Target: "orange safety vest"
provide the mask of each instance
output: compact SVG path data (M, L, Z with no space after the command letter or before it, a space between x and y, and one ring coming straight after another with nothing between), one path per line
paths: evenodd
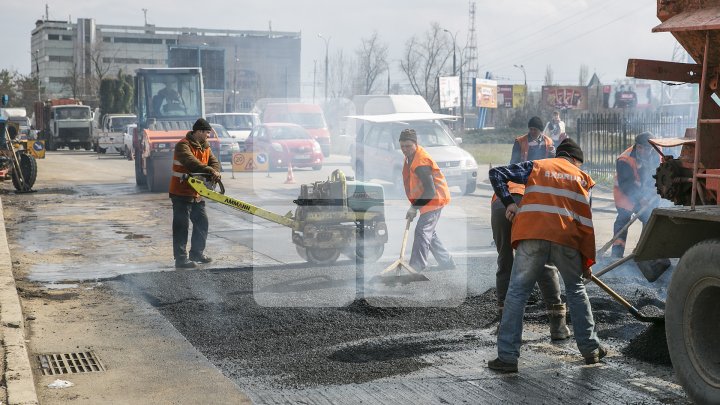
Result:
M421 214L442 208L450 202L450 193L447 185L447 181L434 160L430 156L425 149L418 145L412 163L409 165L406 158L402 171L405 191L408 199L413 203L422 196L424 189L421 181L415 173L416 167L425 166L430 166L433 180L435 187L435 195L430 202L419 209Z
M515 139L516 142L518 142L520 149L520 161L527 161L529 152L529 146L528 135L526 134ZM525 185L512 182L508 181L507 184L510 194L524 195ZM550 152L553 146L553 141L548 137L543 135L545 142L545 147L546 151L545 154L545 158L550 158ZM494 193L491 200L491 203L497 199L497 197Z
M635 206L635 205L625 193L623 193L619 186L617 172L615 175L613 192L616 208L620 208L629 211L633 211ZM638 188L641 186L640 181L639 172L637 166L637 160L635 157L631 156L634 146L632 146L627 149L617 158L616 162L622 161L629 165L633 171L634 181L634 187Z
M172 175L170 182L169 193L174 195L185 196L196 198L200 195L186 182L181 182L183 175L189 174L189 170L180 163L177 158L177 147L176 147L173 158ZM205 165L207 165L211 152L209 147L203 150L194 148L187 138L186 138L179 141L178 143L188 143L192 153L199 161Z
M524 196L512 225L511 235L513 248L517 248L519 241L531 239L546 240L578 250L583 255L583 267L588 268L595 263L595 241L590 202L590 189L596 184L591 177L564 158L552 158L534 161L533 169L528 179Z

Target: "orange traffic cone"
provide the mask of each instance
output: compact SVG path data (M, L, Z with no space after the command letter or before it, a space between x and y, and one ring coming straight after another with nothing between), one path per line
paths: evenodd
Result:
M289 163L288 166L288 170L286 180L284 183L287 184L295 184L294 176L291 163Z

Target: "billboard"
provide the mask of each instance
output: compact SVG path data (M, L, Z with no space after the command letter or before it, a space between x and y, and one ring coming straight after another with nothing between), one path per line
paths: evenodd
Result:
M448 77L439 77L439 84L440 108L443 109L455 108L460 106L460 80L458 76L450 76Z
M497 108L498 89L497 82L498 81L485 79L475 79L475 91L474 106L484 108Z
M498 108L521 108L524 106L525 98L525 85L497 85L497 98Z
M587 108L588 91L586 86L542 86L542 101L544 105L553 109L562 110L572 109L575 110L586 110Z
M526 86L524 85L513 85L513 108L520 108L524 107L525 103L525 97L527 93Z

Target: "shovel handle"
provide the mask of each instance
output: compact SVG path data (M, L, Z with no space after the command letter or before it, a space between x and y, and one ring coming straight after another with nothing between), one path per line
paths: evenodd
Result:
M407 240L408 239L410 224L411 226L412 219L408 218L406 222L406 226L404 232L401 248L400 256L400 260L403 260L405 252Z
M604 283L598 279L595 275L591 275L591 280L597 284L601 288L605 291L613 298L627 309L633 317L643 322L654 322L652 323L664 322L664 317L653 317L642 315L637 308L636 308L621 296Z

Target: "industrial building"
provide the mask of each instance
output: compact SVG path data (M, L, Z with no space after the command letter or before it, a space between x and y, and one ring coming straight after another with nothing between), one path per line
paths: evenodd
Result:
M182 67L202 67L207 112L249 111L256 101L263 98L296 98L300 96L300 66L301 32L255 31L178 27L159 27L149 24L143 26L101 25L91 18L78 18L77 22L42 19L37 21L31 35L32 70L40 79L42 98L69 97L75 96L91 102L96 99L97 77L116 77L118 70L131 75L137 68Z

